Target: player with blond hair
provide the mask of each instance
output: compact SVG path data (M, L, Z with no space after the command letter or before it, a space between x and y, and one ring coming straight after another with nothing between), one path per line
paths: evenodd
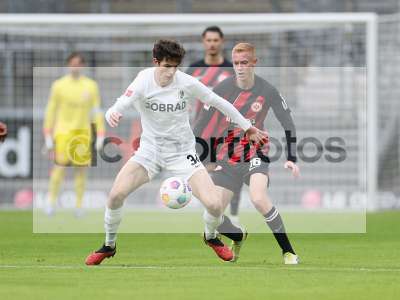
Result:
M263 149L258 149L248 143L247 139L243 137L236 125L213 109L212 114L213 123L208 123L208 126L216 126L218 133L216 140L220 139L223 143L218 147L217 158L217 163L221 168L211 174L215 184L223 189L224 207L230 202L234 194L239 192L244 183L249 186L250 198L257 211L263 216L268 226L273 233L282 251L285 264L298 264L298 258L289 240L281 217L278 211L273 205L267 191L269 180L268 173L269 169L268 146ZM222 95L259 129L264 130L264 122L270 109L271 109L285 131L287 146L287 160L283 166L290 170L295 178L299 176L299 168L296 164L296 131L289 106L274 86L255 74L255 68L257 63L256 50L252 44L246 43L239 43L232 49L232 59L235 75L222 82L213 89L216 94ZM241 227L233 225L227 217L217 230L222 234L232 239L232 249L234 253L234 261L238 260L240 250L247 234ZM235 140L239 141L232 151L230 147ZM204 119L208 119L207 114Z

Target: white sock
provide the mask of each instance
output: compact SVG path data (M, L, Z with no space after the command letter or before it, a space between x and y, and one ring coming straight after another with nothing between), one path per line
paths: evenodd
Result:
M122 218L122 207L115 209L111 209L107 207L106 207L105 211L104 222L104 226L106 235L105 244L106 246L115 247L115 244L118 228L121 222Z
M219 225L222 224L223 220L223 215L219 216L220 217L215 217L212 215L206 210L205 211L203 215L203 219L205 223L205 234L206 240L216 238L216 230Z

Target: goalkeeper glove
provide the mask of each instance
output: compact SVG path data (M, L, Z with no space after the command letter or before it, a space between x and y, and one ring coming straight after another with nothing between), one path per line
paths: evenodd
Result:
M54 146L53 139L51 135L50 134L46 134L45 137L45 145L47 150L49 151L53 150Z

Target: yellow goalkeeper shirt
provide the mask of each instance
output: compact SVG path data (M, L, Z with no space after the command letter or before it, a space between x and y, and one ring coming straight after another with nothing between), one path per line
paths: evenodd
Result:
M78 130L82 130L90 132L91 123L95 123L98 134L104 134L104 122L100 107L100 99L99 90L96 82L85 76L81 76L74 78L70 75L65 75L52 84L49 100L45 114L44 127L45 132L52 132L53 138L59 134L68 134Z

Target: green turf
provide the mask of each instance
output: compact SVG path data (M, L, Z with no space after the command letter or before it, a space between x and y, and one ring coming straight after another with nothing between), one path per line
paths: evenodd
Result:
M124 209L124 219L119 229L119 233L198 233L203 226L202 216L203 210L173 210L167 208L156 210L148 210ZM366 215L365 211L354 212L328 212L324 211L304 212L298 211L296 212L286 212L282 213L287 231L291 233L365 233L366 229ZM85 218L75 218L72 210L68 210L58 211L56 215L50 218L41 210L35 210L33 220L33 231L36 233L103 233L103 222L104 210L96 210L88 211ZM241 212L240 218L250 233L266 233L265 224L261 215L253 209Z
M0 299L146 299L283 299L399 299L400 291L400 213L392 212L367 215L367 234L291 234L293 243L302 260L302 264L297 266L283 266L276 243L270 234L250 234L239 262L235 264L220 262L209 249L205 247L198 234L121 234L118 243L118 256L97 267L85 267L82 262L89 252L100 245L103 236L99 234L32 234L32 214L28 212L0 212Z

